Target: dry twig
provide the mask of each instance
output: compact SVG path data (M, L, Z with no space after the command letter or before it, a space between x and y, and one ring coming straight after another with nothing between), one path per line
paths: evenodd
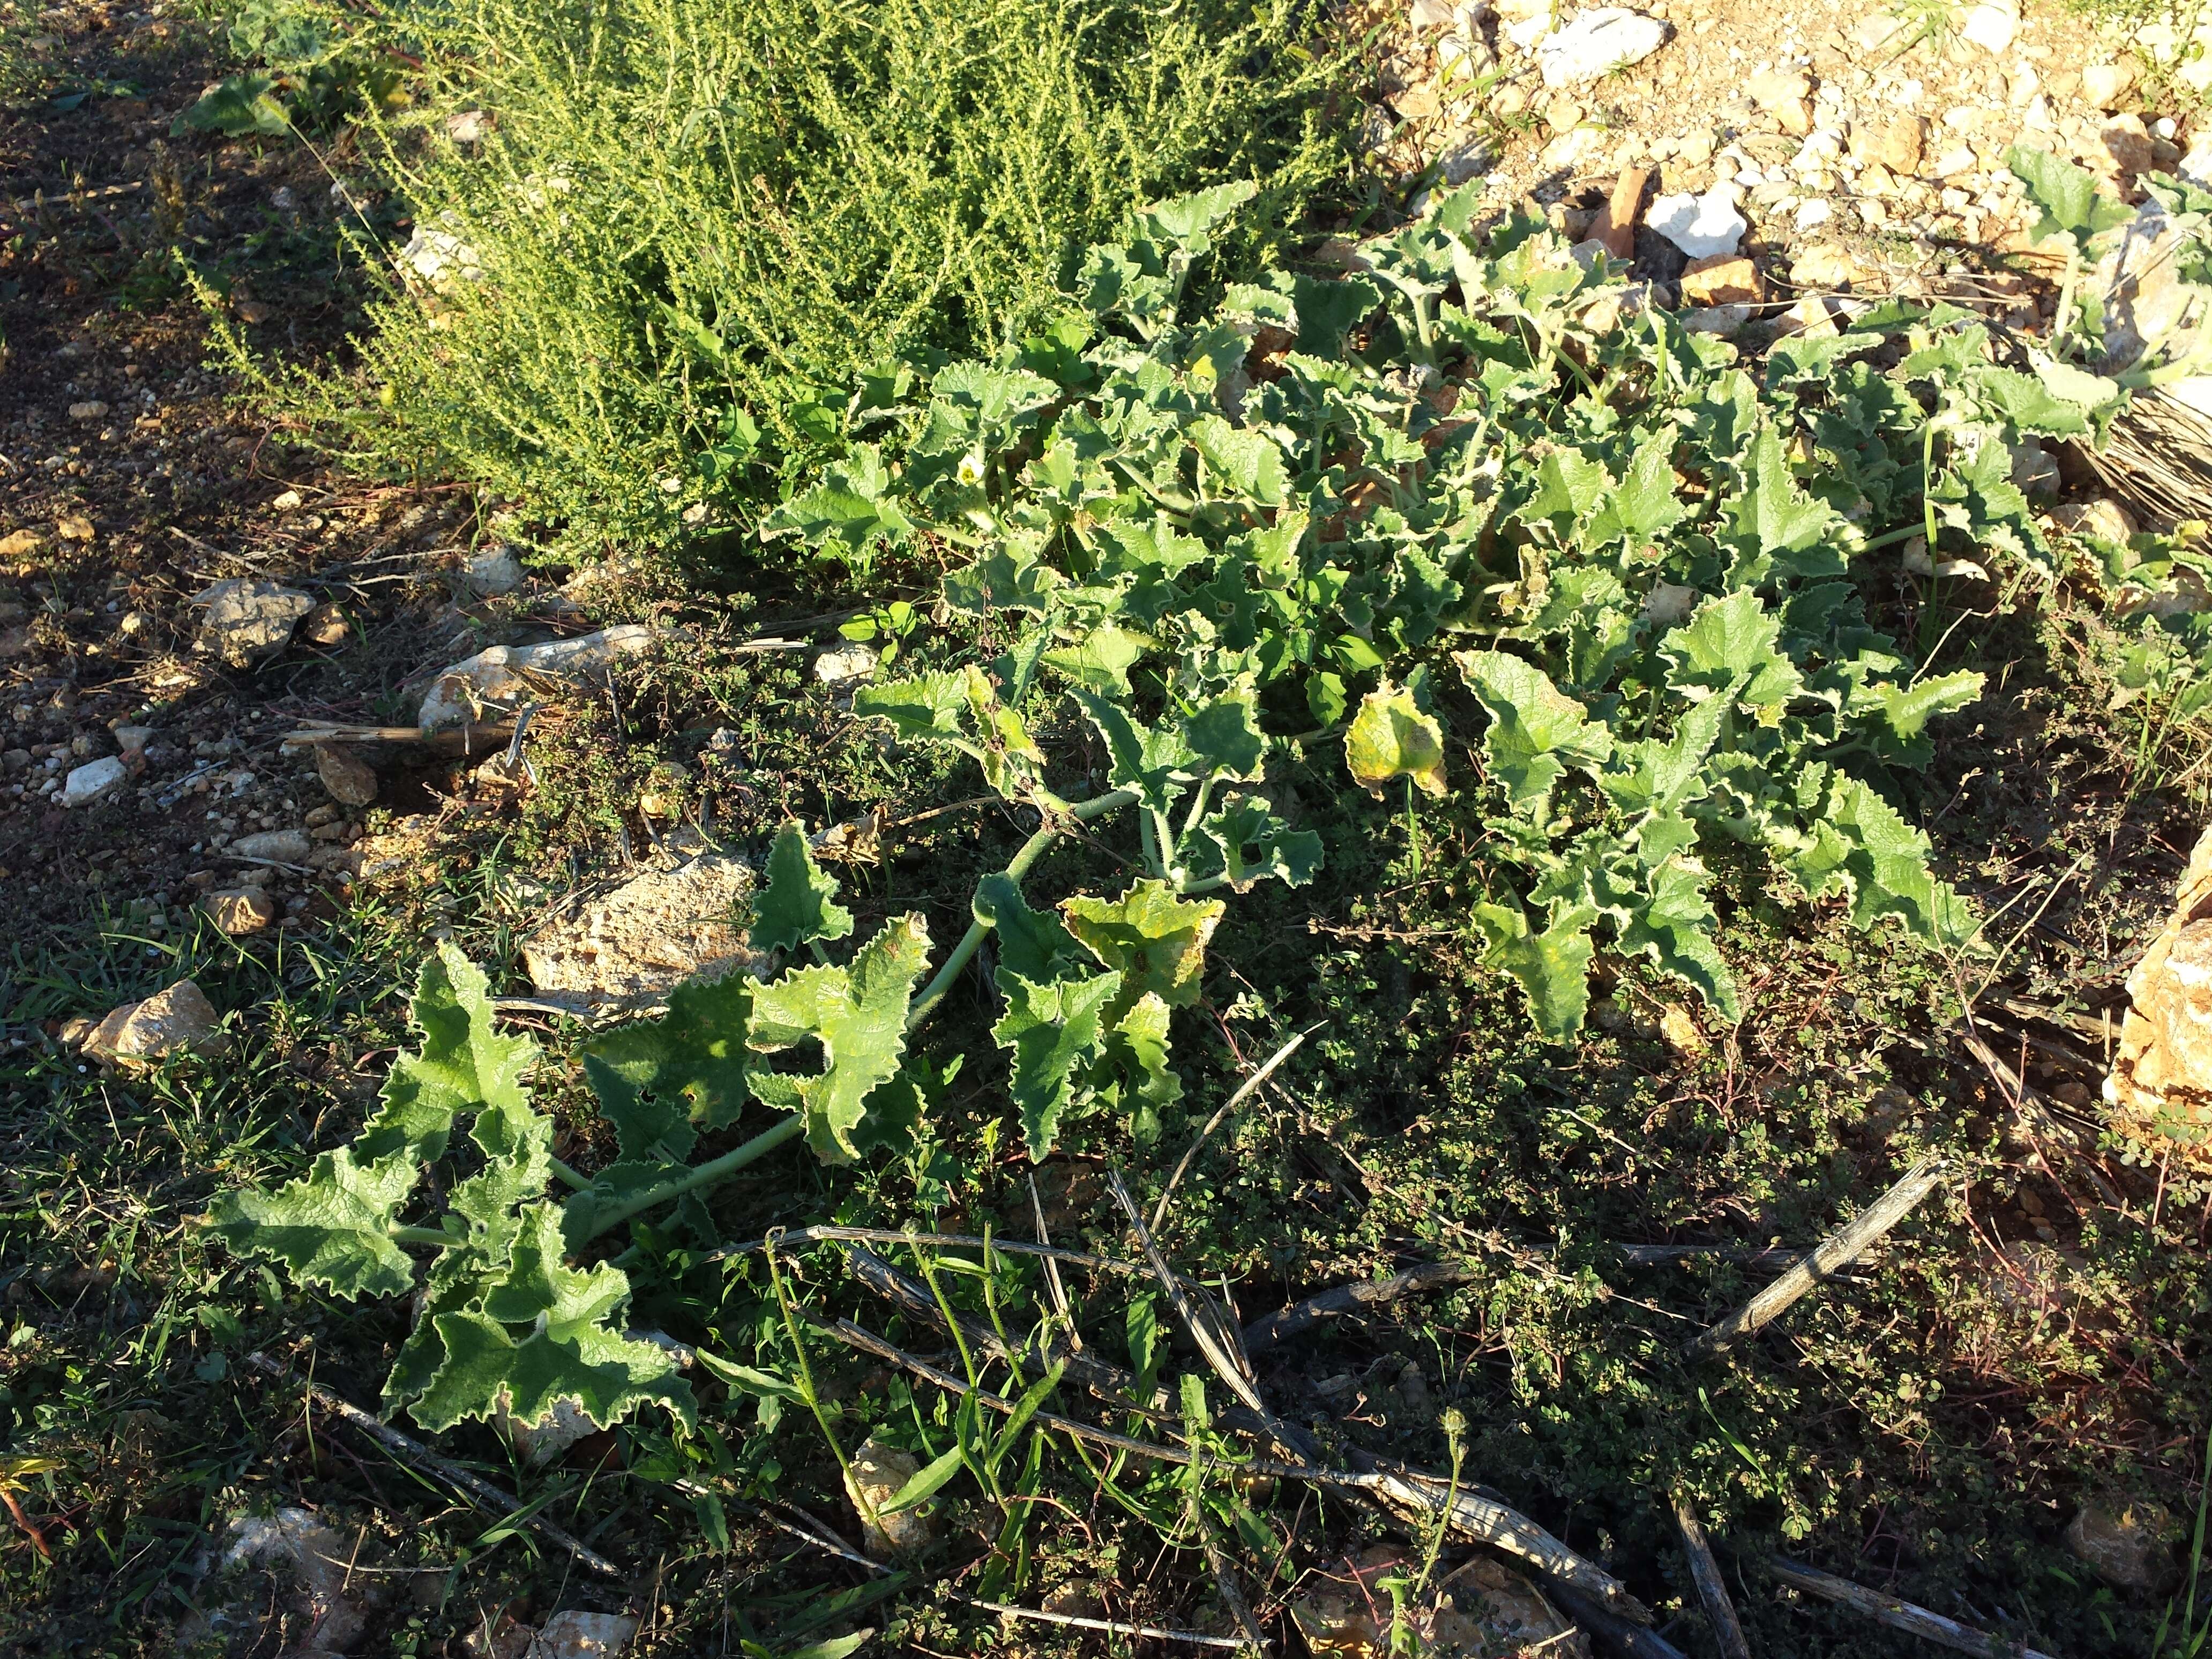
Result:
M2009 1659L2051 1659L2050 1656L2018 1643L2009 1643L1901 1599L1877 1593L1844 1578L1776 1556L1768 1565L1782 1584L1855 1609L1886 1626L1954 1650L1984 1656L2009 1656Z
M1795 1266L1749 1300L1743 1307L1692 1340L1685 1349L1686 1357L1694 1360L1721 1352L1743 1337L1756 1333L1819 1285L1848 1266L1918 1205L1948 1176L1949 1165L1938 1155L1923 1157L1875 1203L1826 1237Z

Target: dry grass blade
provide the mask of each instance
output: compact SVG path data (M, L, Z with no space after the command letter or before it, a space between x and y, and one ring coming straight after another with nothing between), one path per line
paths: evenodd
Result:
M1781 1584L1850 1607L1884 1625L1946 1647L1990 1659L1996 1655L2013 1659L2052 1659L2051 1656L2021 1644L2008 1642L1899 1598L1882 1595L1847 1580L1780 1557L1771 1558L1769 1567Z
M1177 1163L1156 1203L1149 1226L1157 1232L1164 1224L1174 1192L1194 1158L1222 1122L1256 1091L1298 1049L1307 1036L1322 1026L1316 1025L1292 1035L1256 1070L1251 1073L1213 1113Z
M380 1443L394 1455L433 1473L461 1491L509 1516L524 1508L520 1501L374 1417L309 1378L300 1384L311 1400ZM522 1523L572 1554L580 1564L605 1577L618 1578L627 1577L624 1571L541 1515L532 1514L522 1517ZM273 1378L283 1379L283 1368L264 1353L247 1355L247 1364Z
M1911 1212L1947 1176L1950 1167L1941 1157L1931 1155L1923 1158L1871 1206L1831 1234L1793 1267L1729 1317L1694 1339L1685 1349L1686 1357L1695 1360L1721 1352L1743 1338L1757 1332L1821 1283L1845 1267Z
M1447 1527L1520 1557L1543 1572L1581 1589L1597 1602L1638 1623L1648 1622L1649 1613L1621 1583L1488 1492L1363 1455L1364 1486L1387 1507L1425 1526L1442 1516ZM1273 1414L1261 1399L1237 1332L1206 1302L1205 1320L1168 1269L1117 1170L1109 1172L1109 1188L1137 1234L1140 1246L1189 1333L1216 1372L1252 1414L1259 1429L1284 1450L1309 1461L1315 1455L1310 1439Z

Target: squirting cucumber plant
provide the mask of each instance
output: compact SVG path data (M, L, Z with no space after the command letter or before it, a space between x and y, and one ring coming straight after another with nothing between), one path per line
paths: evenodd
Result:
M1079 264L1066 317L989 362L890 363L860 379L841 459L765 524L866 571L886 544L944 558L940 617L968 619L973 660L863 688L854 705L903 743L952 744L1039 828L1008 865L975 886L969 929L934 968L922 919L900 916L837 960L855 925L793 826L776 841L751 930L755 951L814 961L677 989L665 1013L592 1038L583 1066L620 1155L587 1176L554 1159L551 1124L522 1087L535 1045L494 1032L484 976L448 949L424 968L415 1007L422 1047L395 1066L368 1124L288 1187L232 1194L214 1218L221 1237L343 1296L416 1294L418 1311L385 1395L428 1429L499 1414L538 1423L564 1398L603 1425L649 1401L690 1421L692 1394L664 1349L623 1331L631 1281L594 1242L799 1139L833 1165L910 1137L939 1068L909 1048L989 934L1008 1093L1032 1158L1101 1123L1147 1145L1182 1084L1170 1063L1175 1011L1198 1000L1208 945L1229 903L1259 881L1310 882L1325 851L1268 781L1283 761L1340 743L1352 782L1391 798L1469 788L1486 807L1486 893L1468 920L1552 1039L1579 1029L1597 945L1645 957L1732 1017L1739 994L1715 937L1712 854L1747 848L1803 901L1847 900L1856 923L1951 938L1965 919L1892 794L1894 777L1929 761L1929 723L1979 695L1978 673L1936 673L1869 622L1862 579L1911 535L2034 580L2049 557L2012 471L2026 438L2091 430L2069 378L2009 367L1971 313L1883 303L1832 334L1781 341L1759 368L1650 305L1611 268L1523 218L1476 236L1472 191L1442 198L1342 281L1279 274L1198 307L1190 293L1215 229L1252 191L1233 185L1153 208ZM1122 821L1133 874L1121 891L1035 898L1023 883L1056 834ZM435 1221L406 1218L466 1116L479 1169L447 1185ZM693 1154L758 1105L784 1114L769 1128L704 1162ZM1095 731L1103 778L1047 752L1047 741Z

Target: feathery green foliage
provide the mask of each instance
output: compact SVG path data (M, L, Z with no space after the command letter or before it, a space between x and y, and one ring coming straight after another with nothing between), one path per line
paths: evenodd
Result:
M1263 179L1262 204L1224 250L1241 267L1299 230L1304 204L1340 162L1340 58L1323 40L1324 14L1304 0L1202 0L1164 9L1121 0L892 0L860 9L819 0L769 0L733 7L688 0L627 0L606 9L538 0L464 0L404 15L428 67L416 114L371 125L371 152L416 214L416 242L395 254L402 279L373 305L363 368L383 406L363 407L352 386L326 382L316 399L369 458L480 481L568 527L571 537L672 535L687 507L747 516L783 463L842 433L854 371L898 354L994 349L1049 321L1063 263L1139 203L1218 178ZM493 123L480 142L455 143L446 118L473 108ZM870 479L842 484L864 536Z

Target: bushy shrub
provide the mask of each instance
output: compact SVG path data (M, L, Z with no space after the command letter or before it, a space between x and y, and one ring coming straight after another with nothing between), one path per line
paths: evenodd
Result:
M835 431L854 369L891 355L992 349L1049 321L1068 252L1109 231L1134 204L1220 178L1257 179L1263 197L1229 258L1249 266L1301 227L1304 203L1340 163L1340 100L1322 16L1303 0L1196 0L1167 8L1121 0L459 0L410 21L428 66L422 97L404 118L372 122L370 149L415 212L412 242L387 250L397 279L372 305L362 366L376 400L344 423L368 457L478 481L566 526L569 539L665 535L703 500L735 507L775 486L752 463L804 449L811 430ZM324 413L344 410L349 388L325 384Z

